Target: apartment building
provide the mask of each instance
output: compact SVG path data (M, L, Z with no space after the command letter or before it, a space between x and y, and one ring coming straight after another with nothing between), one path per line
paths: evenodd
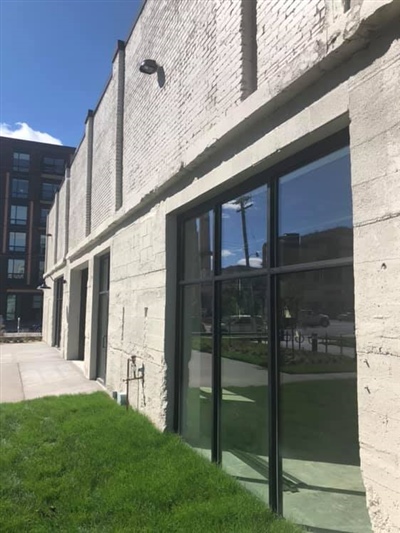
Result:
M53 203L55 195L64 180L65 168L74 152L74 148L11 138L0 137L0 313L3 317L7 330L25 329L41 326L43 292L37 289L44 272L46 242L52 237L46 230L47 216Z

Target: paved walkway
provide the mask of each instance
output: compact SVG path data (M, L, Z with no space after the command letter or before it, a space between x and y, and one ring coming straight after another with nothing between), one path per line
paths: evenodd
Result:
M40 397L67 394L89 393L104 389L95 381L91 381L86 379L76 363L64 360L57 349L49 347L45 342L30 342L28 343L10 343L0 344L0 402L16 402Z

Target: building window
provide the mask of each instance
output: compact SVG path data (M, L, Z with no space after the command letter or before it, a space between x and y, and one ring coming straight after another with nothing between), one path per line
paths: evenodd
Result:
M11 279L20 279L18 280L24 279L25 275L25 260L23 259L8 259L8 278Z
M23 206L11 205L10 220L10 224L13 225L26 225L27 221L27 213L28 209L27 206Z
M65 171L65 163L64 159L53 158L49 157L44 157L42 164L42 172L48 174L64 175Z
M40 254L43 255L45 254L46 248L46 235L42 234L40 236Z
M365 517L364 530L369 528L359 461L356 360L352 255L353 240L350 164L349 150L342 135L335 137L301 154L302 165L287 173L283 165L254 179L255 187L227 193L224 200L210 201L204 209L180 218L180 256L178 263L183 265L179 286L179 406L177 426L183 438L203 455L212 459L279 511L296 522L323 531L336 529L328 506L336 501L344 524L352 523L354 515ZM323 512L305 515L311 491ZM296 168L294 157L285 168ZM330 504L324 504L328 492Z
M45 208L41 208L40 221L40 226L42 227L46 227L47 222L47 218L50 210Z
M22 179L13 178L12 181L12 197L15 198L24 199L28 198L29 184L28 180Z
M12 321L16 319L16 303L17 295L13 294L9 294L8 296L7 294L6 315L6 320L8 321Z
M9 235L9 251L16 252L25 252L26 246L26 233L22 232L10 232Z
M53 201L56 193L57 193L59 189L59 185L58 184L48 183L42 183L41 190L41 199L44 201Z
M44 260L40 260L39 262L39 266L38 275L39 279L42 279L43 277L44 272L45 264Z
M33 295L32 308L35 309L42 309L43 295L39 294L37 295Z
M29 171L30 159L30 155L25 153L15 152L13 154L13 170L16 172L23 172L25 173Z

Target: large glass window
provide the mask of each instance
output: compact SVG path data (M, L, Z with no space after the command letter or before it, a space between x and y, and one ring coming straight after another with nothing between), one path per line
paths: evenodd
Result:
M25 275L25 260L23 259L8 259L8 278L11 279L24 279Z
M48 174L50 174L63 175L65 171L65 163L64 159L48 157L44 157L43 159L42 166L42 172Z
M15 198L25 199L28 198L29 184L28 180L22 179L13 178L12 181L12 197Z
M253 269L265 268L266 264L267 218L267 187L263 186L256 190L242 195L222 205L222 247L221 254L222 272L236 273Z
M24 172L24 173L29 171L30 159L30 155L25 153L18 152L14 152L13 155L13 170L16 172Z
M222 201L209 202L201 215L181 220L181 247L184 266L179 283L180 297L180 418L177 425L183 437L193 446L210 457L278 512L315 531L369 532L370 528L359 464L357 414L356 348L354 327L353 278L352 258L353 243L350 162L348 149L338 137L331 139L331 153L322 144L300 156L309 163L296 167L292 160L285 166L279 167L255 178L256 186L235 190Z
M350 161L348 147L338 151L290 173L279 180L279 235L278 239L280 264L285 265L353 256L353 238L350 169Z
M213 246L212 248L213 238L213 212L206 212L200 216L191 219L185 222L184 229L184 237L185 241L184 250L184 279L190 279L205 278L210 277L214 267Z
M59 186L59 184L43 182L41 188L41 199L44 201L53 201L56 193L58 192Z
M222 465L225 470L239 480L248 488L260 496L264 501L268 502L269 457L268 446L268 368L267 290L265 276L252 279L240 278L221 282L221 325L219 334L221 350L221 435Z
M296 522L325 531L337 531L339 523L345 526L344 532L364 531L368 521L363 484L360 471L358 433L356 355L353 296L354 292L352 266L339 268L282 275L279 280L281 417L281 448L283 481L289 488L283 491L283 514Z
M206 284L186 286L183 292L183 306L185 310L182 327L182 388L181 411L181 433L188 442L201 453L211 459L212 409L212 375L213 371L212 364L212 354L213 350L211 329L212 325L212 284Z
M26 248L26 233L22 232L10 232L9 237L9 251L16 252L24 252Z
M28 210L27 206L23 206L11 205L10 216L10 224L13 225L26 225L27 221L27 214Z

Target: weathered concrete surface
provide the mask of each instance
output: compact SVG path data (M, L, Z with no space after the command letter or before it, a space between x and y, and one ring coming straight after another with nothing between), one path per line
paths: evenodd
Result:
M96 381L88 381L79 369L73 362L62 359L58 350L50 347L44 342L5 344L0 345L0 402L16 402L40 397L67 394L90 393L103 389Z

